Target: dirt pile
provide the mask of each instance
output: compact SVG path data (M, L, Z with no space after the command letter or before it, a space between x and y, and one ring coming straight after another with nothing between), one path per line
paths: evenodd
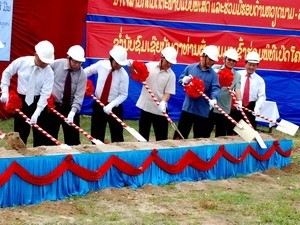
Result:
M0 157L17 157L39 155L67 154L89 153L94 152L126 151L127 150L146 150L182 147L196 146L209 145L217 145L238 143L242 143L246 142L239 136L235 136L212 138L186 139L187 140L170 140L147 142L127 142L113 143L102 145L89 145L67 146L63 145L59 146L43 146L32 148L27 148L22 142L17 133L13 133L15 134L8 135L5 141L9 142L9 146L5 148L0 148ZM264 141L275 140L271 135L267 134L261 134Z

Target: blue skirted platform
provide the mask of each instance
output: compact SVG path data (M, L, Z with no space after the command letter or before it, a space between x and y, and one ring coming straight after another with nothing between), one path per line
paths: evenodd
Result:
M118 188L128 186L135 188L140 187L146 184L160 185L173 182L223 179L265 170L273 167L280 168L290 164L293 144L292 140L266 141L267 149L261 149L255 141L250 143L218 144L213 144L197 146L141 150L120 151L74 154L4 158L0 158L0 207L6 207L35 204L48 200L57 200L76 195L84 195L91 191L96 191L103 188L114 187Z

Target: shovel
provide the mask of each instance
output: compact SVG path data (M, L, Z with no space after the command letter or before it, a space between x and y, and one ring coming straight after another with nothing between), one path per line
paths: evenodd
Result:
M253 129L252 126L251 126L243 120L240 120L238 124L235 126L233 130L242 137L245 141L250 142L255 138L261 148L266 149L267 147L263 140L258 132Z
M162 112L162 114L166 117L167 121L171 124L171 126L179 135L182 139L185 139L184 136L183 136L178 128L175 123L174 123L166 112ZM158 100L155 96L151 89L150 88L146 83L147 82L142 82L142 84L143 84L157 106L159 107L160 102Z
M259 133L256 130L256 133L255 138L258 143L259 143L260 147L264 149L267 148L267 147L264 142ZM239 108L238 111L240 111L240 112L248 125L252 128L253 128L247 116L243 110L243 108ZM238 100L236 98L235 92L230 89L230 87L227 87L228 91L229 91L231 96L232 96L233 101L234 101Z
M280 131L288 134L292 136L294 136L296 133L299 127L299 126L283 119L280 119L282 120L278 123L276 123L277 125L276 129Z
M147 140L133 128L128 126L129 125L127 125L116 115L112 112L110 112L110 115L120 123L124 129L125 129L134 137L139 141L142 142L147 142ZM95 95L91 95L91 96L99 105L103 107L105 106Z
M295 135L299 127L299 126L283 119L279 122L272 120L260 114L257 114L253 111L247 108L243 107L246 111L253 113L254 115L259 117L267 121L277 125L276 130L277 128L277 130L290 135L293 136Z
M62 119L68 124L73 127L85 136L92 142L97 145L104 145L104 143L98 139L96 139L89 134L84 130L78 126L74 123L72 122L68 122L66 117L59 112L55 109L54 108L50 108L51 111Z
M243 120L241 119L236 125L233 130L245 140L245 141L250 142L256 137L257 133L252 127Z
M51 135L43 129L38 125L36 123L32 123L28 122L31 120L19 109L15 109L15 110L19 115L23 117L28 124L32 126L47 137L48 138L54 142L54 143L62 148L71 149L71 147L65 144L63 144L58 140L56 139Z
M215 104L214 103L214 107L220 112L234 124L237 125L234 127L234 131L242 137L245 141L250 142L251 142L255 137L257 141L261 148L267 148L264 142L257 131L256 131L248 124L243 120L240 120L238 124L230 115L228 115L219 105ZM208 102L210 99L207 95L200 91L200 93Z

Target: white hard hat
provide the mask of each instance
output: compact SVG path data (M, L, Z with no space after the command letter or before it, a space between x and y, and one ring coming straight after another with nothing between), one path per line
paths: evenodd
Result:
M224 57L225 57L229 58L233 60L238 61L238 54L236 50L232 48L228 49L226 52L225 50Z
M120 46L116 45L118 46L115 46L111 49L109 53L112 58L120 65L123 66L127 65L128 61L127 60L127 51L124 47Z
M217 46L213 45L209 45L207 46L203 49L202 54L206 54L210 59L214 61L218 61L218 57L219 53Z
M168 47L164 48L161 52L162 56L164 56L167 61L172 64L176 64L177 62L176 57L177 59L177 54L178 54L175 48L173 47Z
M42 62L47 63L52 63L54 60L54 48L52 44L49 41L45 40L40 42L35 46L35 50L38 56Z
M260 57L258 53L256 52L249 52L246 56L245 60L248 62L253 63L259 63L260 61Z
M79 45L73 45L75 46L71 46L68 51L67 54L73 59L80 62L85 62L85 58L84 55L85 53L83 48Z

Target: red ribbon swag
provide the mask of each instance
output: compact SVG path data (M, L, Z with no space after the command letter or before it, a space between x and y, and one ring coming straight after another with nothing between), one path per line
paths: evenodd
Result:
M0 186L2 186L15 174L25 181L31 184L40 186L47 185L55 181L67 171L69 170L74 174L82 179L89 181L96 181L102 178L113 166L123 173L132 176L136 176L145 172L149 167L153 163L166 172L170 174L176 174L180 173L189 166L197 170L204 171L212 169L221 157L223 157L232 163L237 164L243 162L249 154L256 159L260 161L264 161L269 159L273 155L275 151L285 157L289 157L293 150L289 150L285 152L279 147L279 142L275 141L272 146L264 155L260 155L249 145L239 158L236 158L226 151L225 146L221 145L216 153L209 162L199 158L192 150L188 150L182 158L176 164L170 164L166 162L158 156L158 150L154 149L138 169L115 155L113 155L102 165L96 170L92 171L81 166L73 161L73 155L69 154L65 158L53 171L43 176L36 176L30 173L17 162L15 160L0 176Z

